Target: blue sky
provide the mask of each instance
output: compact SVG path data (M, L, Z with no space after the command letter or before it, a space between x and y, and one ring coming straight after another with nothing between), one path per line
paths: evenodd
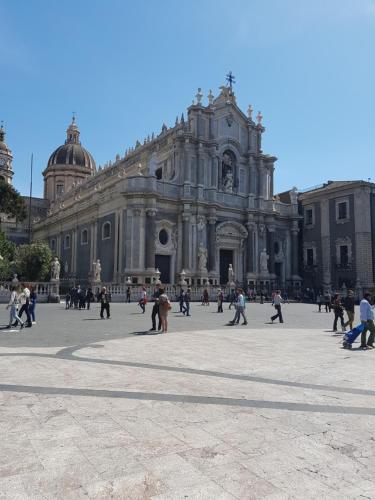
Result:
M152 132L159 132L163 122L173 126L175 118L190 105L198 86L207 94L210 88L217 94L229 69L235 74L237 102L244 111L250 102L256 111L262 110L266 130L263 140L263 152L276 155L275 190L282 191L294 185L301 189L332 179L375 179L373 171L375 151L374 123L375 67L374 63L375 33L375 0L199 0L182 1L70 0L0 0L1 39L0 44L1 77L0 88L0 117L6 124L8 144L14 155L14 186L24 194L28 192L30 155L34 154L34 194L42 196L43 190L41 173L54 149L64 142L72 111L76 112L82 143L93 155L98 166L111 159Z

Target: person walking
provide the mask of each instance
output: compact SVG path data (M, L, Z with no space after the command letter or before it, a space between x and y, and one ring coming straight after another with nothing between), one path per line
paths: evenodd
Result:
M331 293L330 295L329 291L326 291L324 295L324 300L325 310L326 312L330 312L331 310L331 303L332 299L331 298Z
M86 293L86 299L85 299L87 306L87 310L91 310L90 309L91 302L94 302L95 298L95 297L92 291L92 288L88 288L88 289Z
M145 287L142 287L141 297L138 304L141 307L143 315L145 313L145 309L147 302L147 292Z
M31 286L30 291L30 299L29 312L31 317L32 323L33 324L37 323L36 322L35 312L36 306L37 297L36 288L35 286Z
M364 329L361 334L361 344L360 348L364 350L370 349L374 348L375 331L374 318L374 306L370 303L371 299L371 294L367 292L364 295L364 297L360 303L360 319L362 324L364 324ZM370 331L370 334L366 343L366 337L367 331Z
M322 302L323 302L323 298L320 292L318 292L317 297L317 299L318 311L321 312Z
M21 319L23 314L25 311L27 317L26 322L26 326L31 329L32 325L31 318L29 310L30 302L30 289L23 282L22 284L22 291L19 297L19 299L21 303L22 304L18 314L18 315Z
M218 308L217 312L219 313L223 313L223 305L224 295L221 289L219 289L217 293L217 302Z
M281 309L281 305L283 301L280 290L277 290L273 298L273 299L272 303L277 312L274 316L271 317L271 322L275 321L278 317L279 318L279 322L282 323L284 322Z
M182 287L180 289L179 295L178 295L180 311L178 312L183 312L184 308L184 291Z
M346 331L344 324L344 318L343 314L344 312L340 296L339 294L335 294L332 300L331 309L333 309L334 315L333 332L337 332L337 322L339 318L341 323L342 332Z
M24 323L18 314L19 297L18 288L18 287L13 285L10 299L6 309L10 309L10 314L9 323L7 327L5 327L9 329L13 326L15 321L15 325L20 324L20 329L24 329Z
M106 311L106 316L108 320L110 317L110 302L106 287L102 287L101 291L98 296L98 300L101 304L100 317L102 319L104 319L104 311Z
M129 285L126 291L126 302L129 303L131 302L131 289Z
M233 325L238 324L241 316L243 317L243 321L242 325L247 325L247 318L245 314L245 310L246 306L245 299L242 288L237 288L236 291L236 303L235 301L236 312L234 318L229 324Z
M189 287L186 292L184 294L184 299L183 312L184 316L186 313L186 316L190 316L190 308L191 294L191 290Z
M165 293L165 292L164 288L160 288L159 291L160 292L159 299L159 309L162 327L162 331L163 333L167 333L168 329L168 315L170 308L171 310L171 305L168 297Z
M209 306L209 294L207 289L204 289L203 294L203 300L202 305L207 306Z
M346 298L345 299L344 298L343 305L348 317L348 321L344 323L344 328L345 328L349 325L351 331L353 329L355 310L355 301L354 294L353 290L348 290L348 294Z
M151 318L152 322L152 327L149 331L156 331L156 317L158 317L158 330L160 331L162 327L159 305L160 289L160 285L156 284L154 292L152 296L154 302L152 310Z

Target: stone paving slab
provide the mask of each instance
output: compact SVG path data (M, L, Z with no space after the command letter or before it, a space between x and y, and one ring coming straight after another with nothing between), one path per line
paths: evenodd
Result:
M225 327L234 311L216 314L214 304L207 308L193 303L191 319L171 313L169 334L148 335L149 317L139 313L136 304L112 304L112 320L97 320L97 306L91 311L66 311L60 305L38 305L38 324L21 332L0 331L0 429L2 440L0 459L0 498L9 499L216 499L346 499L374 498L375 440L373 431L375 423L375 351L344 350L340 348L340 336L330 332L332 315L316 312L315 305L291 304L284 306L285 324L266 325L271 306L258 304L248 307L249 326ZM0 323L7 320L6 311L0 311Z

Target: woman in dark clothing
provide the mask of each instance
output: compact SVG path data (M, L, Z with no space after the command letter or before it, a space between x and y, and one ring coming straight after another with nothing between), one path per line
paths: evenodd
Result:
M334 312L334 316L333 331L336 332L337 330L337 322L340 317L342 331L345 332L344 319L344 314L343 316L344 311L343 308L339 294L335 294L333 297L331 306Z

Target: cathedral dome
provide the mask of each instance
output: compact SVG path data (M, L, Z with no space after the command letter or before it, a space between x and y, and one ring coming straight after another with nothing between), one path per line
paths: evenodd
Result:
M74 117L67 130L67 138L64 144L59 147L53 152L48 161L47 169L56 165L61 166L65 166L63 165L82 167L91 171L91 173L95 173L96 169L95 161L90 153L86 149L82 147L78 137L80 133Z
M91 171L95 172L96 168L95 162L91 154L84 148L80 144L68 143L59 147L53 152L48 161L47 168L56 165L65 165L78 166L90 169Z

